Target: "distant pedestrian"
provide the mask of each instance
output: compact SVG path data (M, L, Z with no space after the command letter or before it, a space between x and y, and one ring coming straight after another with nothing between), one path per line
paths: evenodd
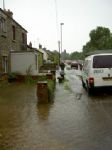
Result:
M62 70L60 71L60 75L64 80L64 74L65 76L64 70Z
M60 65L61 70L65 71L64 70L65 66L64 62L61 62Z
M64 70L65 66L64 62L61 62L60 65L61 70L60 73L61 76L64 80L64 74L65 76Z

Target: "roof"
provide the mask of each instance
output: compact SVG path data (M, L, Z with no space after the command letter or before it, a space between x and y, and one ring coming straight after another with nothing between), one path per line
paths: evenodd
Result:
M112 49L108 50L98 50L90 52L86 54L86 57L92 55L99 54L108 53L112 53Z
M16 21L5 12L5 11L0 8L0 12L1 10L2 12L3 13L9 18L13 21L21 28L24 30L26 31L24 32L29 32L24 28Z
M35 50L32 50L28 51L10 51L10 53L29 53L34 52L32 53L37 52L35 53L39 52Z
M98 56L106 56L111 55L112 57L112 52L110 53L102 53L90 55L85 58L85 60L91 60L93 57Z

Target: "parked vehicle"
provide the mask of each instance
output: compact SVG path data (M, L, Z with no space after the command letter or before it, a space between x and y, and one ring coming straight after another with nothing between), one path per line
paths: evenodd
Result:
M82 70L82 64L81 64L77 62L72 62L71 64L71 68L78 70Z
M88 92L88 94L91 94L95 88L108 87L112 87L112 53L105 53L101 54L96 54L86 57L84 63L82 73L82 84L84 88L85 86Z
M77 70L78 70L78 63L71 63L71 68L73 68Z

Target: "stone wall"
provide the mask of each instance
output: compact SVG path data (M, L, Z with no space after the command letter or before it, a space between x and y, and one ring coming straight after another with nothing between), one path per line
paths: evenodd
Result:
M16 51L22 51L27 50L27 31L19 24L11 17L13 17L11 13L11 16L6 13L6 12L10 13L9 9L8 11L0 9L0 19L4 19L5 20L4 25L4 31L0 24L0 72L2 72L3 71L2 66L3 68L2 62L2 58L3 56L7 57L8 72L9 70L10 72L10 52L11 50ZM15 41L13 38L13 28L12 26L16 27L15 28ZM23 36L24 33L24 37ZM24 40L22 39L24 38Z

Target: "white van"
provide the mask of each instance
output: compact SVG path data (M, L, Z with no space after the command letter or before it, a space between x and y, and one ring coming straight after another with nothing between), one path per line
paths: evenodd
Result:
M88 92L88 94L92 94L90 93L95 89L93 88L106 87L112 87L112 53L104 53L102 54L96 54L86 57L84 63L82 73L82 83L83 87L86 87Z

